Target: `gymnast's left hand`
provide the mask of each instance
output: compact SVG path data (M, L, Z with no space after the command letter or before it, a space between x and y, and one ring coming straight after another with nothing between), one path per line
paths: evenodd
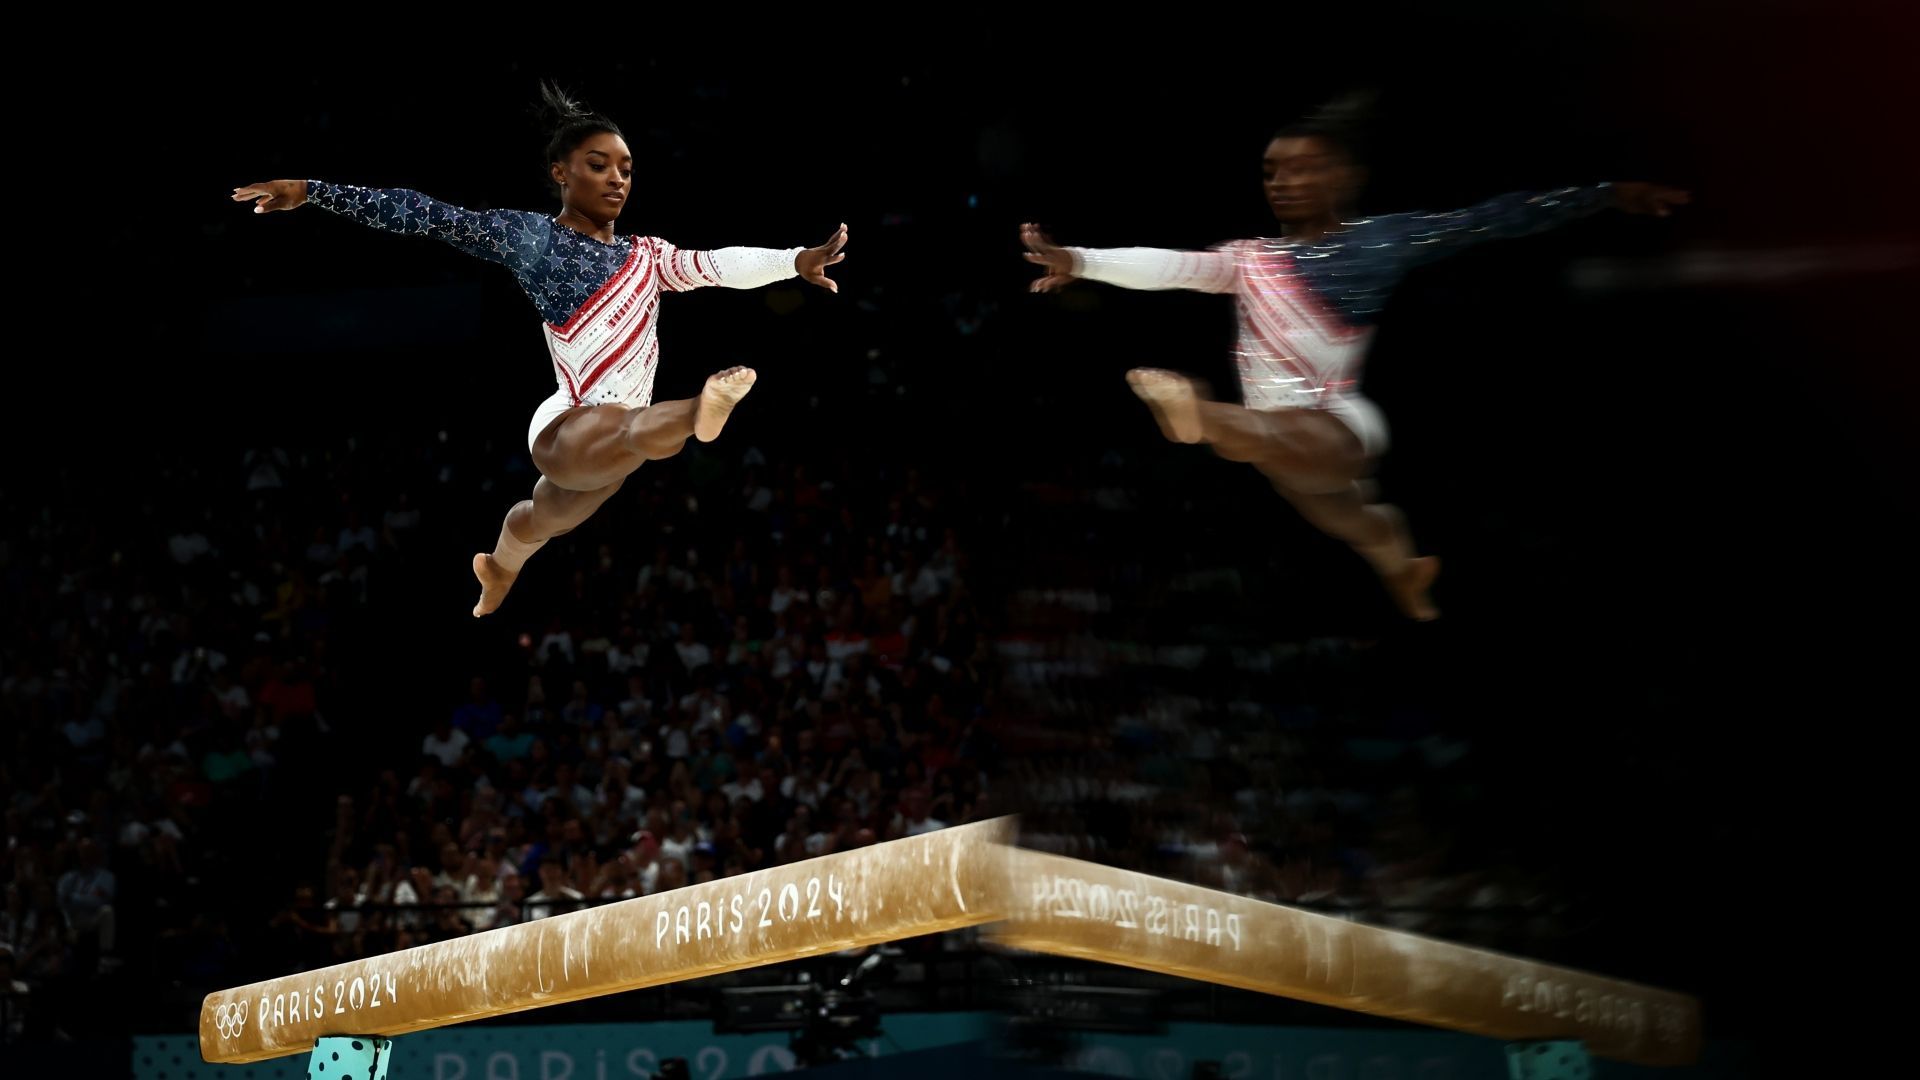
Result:
M838 291L837 282L826 276L825 269L839 263L846 257L842 250L848 242L848 227L843 223L833 235L822 245L801 251L795 258L795 270L801 278L835 293Z
M1617 182L1612 185L1613 199L1616 208L1631 214L1669 217L1672 208L1690 203L1690 193L1684 189L1658 184L1643 182Z

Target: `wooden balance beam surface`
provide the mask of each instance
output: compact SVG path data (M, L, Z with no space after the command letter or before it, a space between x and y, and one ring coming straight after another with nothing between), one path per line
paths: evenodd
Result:
M240 1063L299 1053L325 1035L395 1035L902 938L991 923L993 940L1007 946L1107 962L1508 1040L1580 1039L1594 1055L1647 1065L1682 1065L1698 1058L1700 1005L1690 996L1010 846L1012 822L1000 819L950 829L229 990L204 999L200 1029L201 1053L210 1062Z
M243 1063L306 1052L321 1035L392 1036L540 1007L984 923L1000 912L1010 822L999 818L426 945L374 958L251 984L207 996L199 1027L202 1055L208 1062Z
M1595 1056L1648 1065L1682 1065L1696 1060L1700 1041L1700 1003L1686 995L1376 927L1030 850L1010 852L1007 880L1010 892L1007 917L990 931L992 940L1008 946L1111 963L1507 1040L1580 1039Z

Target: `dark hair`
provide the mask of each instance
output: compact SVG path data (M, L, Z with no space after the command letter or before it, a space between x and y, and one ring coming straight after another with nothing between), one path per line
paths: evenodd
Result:
M551 132L546 148L545 162L549 164L563 160L587 139L597 134L608 133L624 138L618 126L609 118L574 100L554 82L544 81L540 84L540 112L543 123Z
M1363 164L1366 158L1367 139L1375 117L1378 95L1375 91L1357 91L1343 95L1323 104L1299 119L1276 130L1271 138L1315 138L1326 142L1338 149L1355 165Z

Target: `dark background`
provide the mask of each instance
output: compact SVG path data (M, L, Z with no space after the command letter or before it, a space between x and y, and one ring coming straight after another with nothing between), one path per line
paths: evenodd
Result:
M1887 846L1909 709L1896 689L1908 638L1913 226L1896 20L1769 7L1406 17L1369 4L1337 17L1247 16L1131 40L943 29L939 54L872 43L799 58L714 43L573 48L566 31L502 28L491 47L113 62L94 85L118 100L110 122L50 143L53 169L78 194L46 211L82 268L34 306L95 298L92 344L76 348L63 312L15 405L24 454L5 481L10 503L95 519L108 534L166 528L170 491L237 476L246 447L359 438L396 455L443 438L518 454L531 408L552 389L534 313L508 275L437 244L373 234L316 210L258 219L225 200L234 185L284 176L414 188L462 205L545 208L540 131L528 111L537 77L558 76L622 124L640 165L622 228L692 246L817 244L842 220L853 230L838 297L787 285L752 296L715 290L669 300L656 399L690 396L713 368L750 362L762 375L724 440L830 458L850 477L912 465L942 479L947 515L968 529L981 600L996 633L1021 632L1004 596L1047 579L1047 551L1013 495L1038 483L1084 484L1121 459L1155 527L1088 543L1087 555L1179 569L1201 553L1269 568L1266 584L1212 615L1245 638L1343 637L1373 643L1356 688L1487 749L1503 842L1556 869L1608 929L1581 959L1602 970L1702 992L1716 1032L1761 1037L1815 986L1786 974L1834 945L1807 932L1809 921L1904 919L1880 898L1910 845ZM1335 92L1364 84L1385 92L1367 209L1444 209L1512 189L1640 177L1690 187L1696 203L1670 222L1605 215L1541 238L1491 246L1414 274L1384 317L1366 383L1395 430L1383 484L1445 564L1437 626L1399 625L1360 562L1298 523L1250 472L1162 442L1119 376L1143 362L1198 372L1228 387L1226 301L1085 287L1059 298L1029 297L1015 226L1038 219L1064 244L1200 246L1268 230L1254 168L1268 130ZM502 619L472 622L466 563L531 477L521 472L482 502L436 508L473 538L409 582L359 641L365 687L399 714L437 712L460 693L476 657L499 653L563 602L537 560ZM617 506L564 542L653 546L645 517ZM1675 280L1716 252L1735 280ZM656 467L669 489L693 456Z

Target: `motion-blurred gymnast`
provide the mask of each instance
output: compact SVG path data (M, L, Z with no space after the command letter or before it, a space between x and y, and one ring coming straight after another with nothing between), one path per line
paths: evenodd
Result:
M1347 102L1285 128L1272 137L1262 161L1265 195L1281 230L1279 237L1236 241L1205 252L1137 248L1100 250L1058 246L1035 224L1022 227L1027 260L1046 269L1033 290L1052 291L1080 278L1136 289L1185 289L1235 295L1238 318L1237 360L1244 405L1209 401L1189 377L1157 368L1135 368L1126 376L1170 440L1207 444L1228 460L1252 463L1314 526L1348 543L1374 567L1401 611L1417 620L1438 617L1429 595L1439 561L1416 556L1404 517L1396 507L1376 501L1369 477L1388 444L1387 425L1379 409L1358 390L1372 327L1391 289L1414 267L1483 240L1526 235L1576 220L1607 207L1664 217L1689 199L1685 191L1647 183L1619 183L1504 195L1456 212L1355 217L1351 210L1365 177L1358 151L1359 106Z

